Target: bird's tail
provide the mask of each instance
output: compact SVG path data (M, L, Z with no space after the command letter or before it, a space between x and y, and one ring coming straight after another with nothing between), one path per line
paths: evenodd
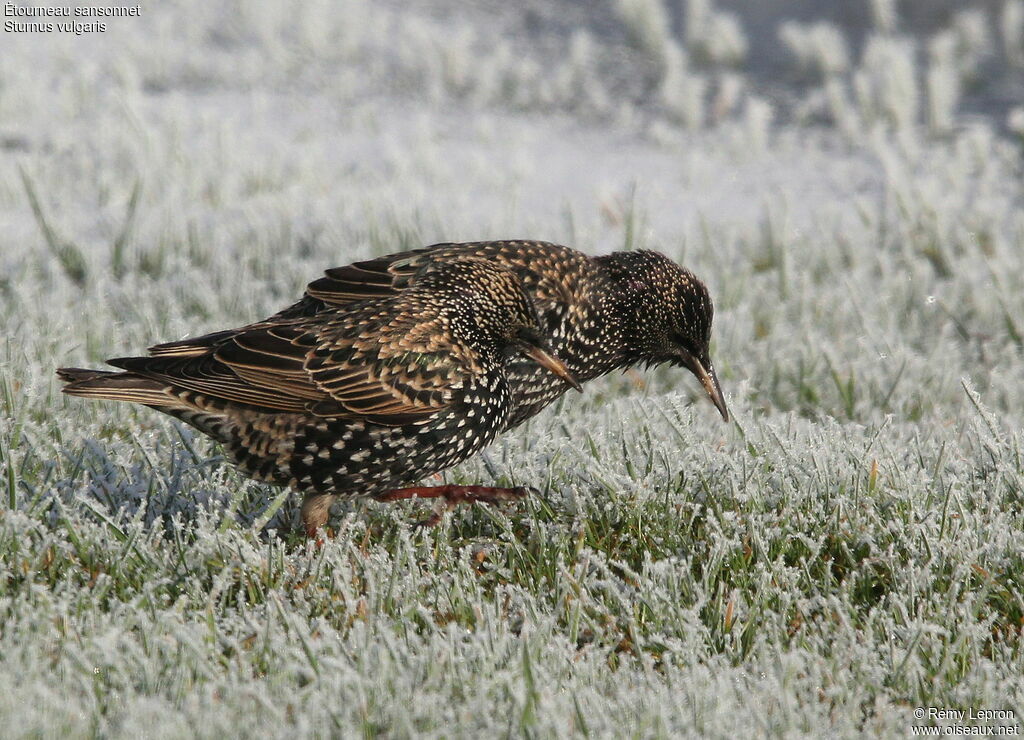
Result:
M239 419L237 414L228 409L211 406L217 399L208 399L201 406L191 402L188 391L178 390L170 384L135 373L74 368L60 368L55 372L64 383L63 392L73 396L105 400L126 401L144 405L169 415L198 429L223 445L229 457L249 476L288 486L292 477L287 465L293 449L296 424L293 415L259 414L254 422L252 417Z
M71 368L61 368L57 370L58 377L66 384L62 390L69 395L97 399L127 401L152 406L166 406L169 400L166 390L167 386L155 380L146 378L131 372L118 372Z

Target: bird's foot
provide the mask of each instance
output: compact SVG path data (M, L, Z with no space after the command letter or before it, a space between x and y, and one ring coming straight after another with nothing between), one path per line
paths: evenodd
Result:
M315 540L318 546L322 546L324 542L324 533L333 538L333 534L328 529L325 533L321 530L326 528L331 506L335 498L335 495L313 493L307 495L303 500L301 511L302 524L308 538Z
M336 536L335 531L330 527L324 526L312 528L306 527L305 531L307 539L312 540L314 545L318 549L324 547L329 540L333 540Z
M386 502L415 498L442 498L441 505L430 517L417 523L417 527L433 527L439 523L445 513L461 503L481 503L494 504L504 501L520 499L531 493L536 493L536 489L524 487L504 488L472 485L466 486L452 485L399 488L374 496L375 500Z

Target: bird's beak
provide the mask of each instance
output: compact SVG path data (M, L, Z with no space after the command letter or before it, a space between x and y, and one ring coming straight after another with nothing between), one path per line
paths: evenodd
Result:
M539 337L531 337L521 336L519 342L519 346L522 353L553 373L579 392L583 390L579 383L563 362L552 354Z
M708 361L703 362L693 355L687 355L683 362L698 379L701 383L709 397L719 411L724 421L729 422L729 414L717 375L712 364Z

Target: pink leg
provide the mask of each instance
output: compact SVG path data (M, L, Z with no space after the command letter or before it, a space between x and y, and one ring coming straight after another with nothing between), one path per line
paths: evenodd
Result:
M481 503L494 504L503 501L519 499L529 494L533 489L520 487L512 488L505 488L471 485L467 486L453 485L442 485L440 486L422 486L396 489L374 496L375 500L386 502L416 498L441 498L445 500L445 506L426 520L419 522L418 526L432 527L439 523L444 513L461 503Z

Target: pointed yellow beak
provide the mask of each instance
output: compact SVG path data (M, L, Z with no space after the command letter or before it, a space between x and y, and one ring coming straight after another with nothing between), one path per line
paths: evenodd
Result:
M709 363L706 369L700 361L695 359L693 370L713 403L719 411L724 421L729 422L729 415L720 384L713 366Z

